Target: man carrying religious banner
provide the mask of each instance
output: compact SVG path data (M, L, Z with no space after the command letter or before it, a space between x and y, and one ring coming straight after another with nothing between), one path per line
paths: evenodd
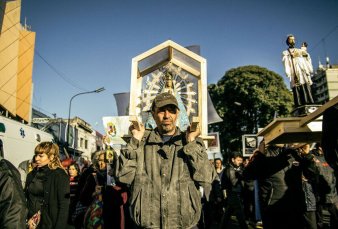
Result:
M180 110L178 101L174 95L168 92L164 92L157 95L153 101L151 108L151 112L157 126L154 130L145 130L144 125L131 125L130 129L132 137L125 150L120 157L122 165L117 177L120 182L131 185L131 192L130 203L132 218L139 228L196 228L201 215L201 194L199 190L199 186L205 187L210 186L214 176L213 169L209 162L205 147L201 138L199 138L200 133L199 129L191 132L189 127L186 132L182 132L176 125Z

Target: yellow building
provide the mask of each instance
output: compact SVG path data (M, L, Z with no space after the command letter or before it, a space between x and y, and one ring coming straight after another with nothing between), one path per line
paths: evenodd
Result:
M35 32L28 31L27 26L20 25L21 0L2 1L0 5L0 58L0 111L16 119L30 123L31 119L33 86L32 85L32 76L35 41Z

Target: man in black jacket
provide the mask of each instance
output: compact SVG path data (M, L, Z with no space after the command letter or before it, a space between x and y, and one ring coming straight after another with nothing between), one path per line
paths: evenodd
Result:
M26 224L27 209L24 194L21 183L20 175L16 168L8 161L4 159L0 156L0 228L19 229L26 228Z
M224 218L222 224L222 228L226 228L232 214L234 214L237 218L240 228L244 229L248 228L248 227L245 221L244 210L242 198L242 195L244 184L242 176L243 168L242 170L243 159L242 155L238 153L234 153L231 159L231 163L225 170L222 177L221 184L223 192L226 193L226 201Z
M259 146L259 150L255 151L243 173L244 179L258 179L260 190L260 198L263 222L264 229L283 229L288 228L293 229L304 228L303 218L305 210L305 204L304 195L302 187L302 175L308 178L313 178L318 172L312 154L306 154L300 155L295 149L272 145L266 147L263 140Z
M320 143L316 143L315 150L314 148L311 152L315 157L316 166L319 168L320 175L317 200L317 220L318 228L338 228L338 196L336 188L336 178L333 169L329 165L325 159ZM329 213L329 217L324 217L324 213Z

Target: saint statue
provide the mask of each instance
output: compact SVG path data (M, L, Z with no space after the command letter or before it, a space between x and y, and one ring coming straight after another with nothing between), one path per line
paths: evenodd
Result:
M311 89L312 82L311 78L313 74L313 69L312 65L311 58L307 51L307 43L303 42L301 49L295 48L295 37L292 35L288 35L286 42L288 46L287 50L283 51L283 56L282 60L284 65L286 74L290 81L290 86L293 92L294 104L296 108L304 105L315 104L312 96Z

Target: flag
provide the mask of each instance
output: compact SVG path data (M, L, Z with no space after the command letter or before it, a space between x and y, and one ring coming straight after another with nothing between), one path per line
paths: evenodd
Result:
M208 124L211 124L218 123L223 121L222 118L220 118L214 106L208 91L207 95L208 95L207 101L208 111Z
M129 106L130 96L130 92L125 92L121 93L118 93L114 94L115 99L117 107L118 115L118 116L122 116L129 115Z

